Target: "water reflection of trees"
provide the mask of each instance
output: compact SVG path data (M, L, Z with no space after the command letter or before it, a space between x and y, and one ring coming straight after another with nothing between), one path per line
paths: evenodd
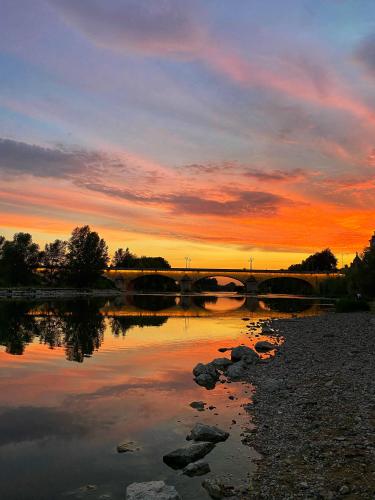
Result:
M26 314L29 309L29 303L21 301L19 302L6 302L0 303L0 343L5 346L7 354L19 355L23 354L26 344L32 341L33 337L38 334L38 325L34 318L26 315Z
M269 299L265 298L260 301L267 307L262 308L273 312L296 313L303 312L311 308L315 305L315 301L310 300L292 299L279 299L271 298Z
M100 310L106 301L102 300L88 300L49 302L38 305L24 301L15 301L0 302L0 344L5 346L7 354L20 355L24 353L26 345L30 343L35 339L52 349L60 347L64 347L67 360L78 362L83 362L86 357L92 356L95 351L99 349L104 339L105 319ZM108 319L113 334L117 336L124 336L129 329L135 326L141 327L154 326L160 326L168 320L167 316L157 317L139 316L123 317L119 316Z
M168 316L118 316L110 318L110 322L112 333L116 336L125 336L128 330L129 330L135 326L142 328L152 326L161 326L168 321Z

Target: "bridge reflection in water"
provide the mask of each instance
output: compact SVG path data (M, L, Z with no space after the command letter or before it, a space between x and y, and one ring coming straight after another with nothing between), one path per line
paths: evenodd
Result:
M7 354L20 355L24 354L27 345L37 342L45 345L51 349L64 348L67 360L71 361L82 362L99 350L103 343L105 335L124 336L134 327L160 327L170 320L194 318L213 318L220 323L227 318L237 323L245 317L254 321L268 318L313 315L319 314L327 306L318 299L304 299L293 297L254 297L224 294L218 295L197 295L187 296L138 294L140 295L126 295L109 299L56 300L47 302L7 301L0 301L0 345L4 345Z
M239 316L249 315L253 316L282 317L295 313L306 315L315 315L321 310L322 304L320 300L288 296L275 296L259 297L224 294L210 295L183 295L179 296L169 295L124 295L113 300L100 309L105 316L131 316L137 314L141 315L177 317L206 317L218 314L222 315Z

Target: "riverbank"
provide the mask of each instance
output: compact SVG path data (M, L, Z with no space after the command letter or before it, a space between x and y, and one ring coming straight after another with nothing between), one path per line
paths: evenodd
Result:
M247 379L256 387L251 412L256 429L246 440L249 445L254 447L262 456L254 479L251 498L271 499L302 498L316 498L333 499L342 497L364 499L373 499L375 495L375 347L374 339L375 317L369 313L331 314L322 316L284 320L274 320L268 323L285 341L273 360L256 368Z
M121 295L120 290L108 288L106 289L95 289L86 288L88 289L68 288L42 288L30 287L28 288L0 288L0 299L16 299L23 298L27 299L44 298L48 299L53 298L64 298L87 297L111 297Z

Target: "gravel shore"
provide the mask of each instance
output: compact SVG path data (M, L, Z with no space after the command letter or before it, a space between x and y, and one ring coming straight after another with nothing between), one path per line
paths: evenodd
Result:
M257 388L250 411L256 426L255 432L246 438L247 443L255 448L263 457L258 463L258 469L254 479L251 498L267 499L314 498L330 499L341 498L375 499L375 317L369 313L336 314L332 313L323 316L285 320L275 320L268 323L285 341L273 360L261 365L249 376L249 380Z

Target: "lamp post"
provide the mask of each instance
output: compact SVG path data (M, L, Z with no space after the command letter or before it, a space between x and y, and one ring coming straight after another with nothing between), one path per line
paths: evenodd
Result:
M190 267L191 259L190 257L185 257L185 268L188 269Z
M253 260L254 260L252 256L251 256L249 260L249 268L251 272L252 270Z

